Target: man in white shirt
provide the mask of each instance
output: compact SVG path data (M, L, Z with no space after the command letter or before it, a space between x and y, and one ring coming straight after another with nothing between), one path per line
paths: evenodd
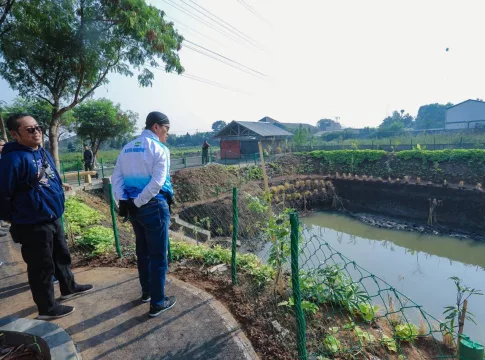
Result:
M112 177L114 196L120 203L120 216L129 215L136 237L136 249L139 277L142 290L142 302L150 302L149 317L155 317L174 306L177 299L173 296L165 296L165 283L168 266L167 254L168 240L168 231L170 223L170 212L169 207L173 197L173 191L170 179L170 153L165 144L170 126L169 118L164 114L159 112L150 112L146 119L146 126L140 137L129 143L123 148L118 158Z

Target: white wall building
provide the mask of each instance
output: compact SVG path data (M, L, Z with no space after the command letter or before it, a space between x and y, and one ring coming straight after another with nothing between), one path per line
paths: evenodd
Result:
M485 127L485 102L476 100L467 100L451 107L446 110L445 130L460 129L466 129L478 127Z

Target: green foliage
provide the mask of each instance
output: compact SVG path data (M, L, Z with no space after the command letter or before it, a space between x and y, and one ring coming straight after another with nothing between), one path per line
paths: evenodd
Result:
M114 248L114 237L112 229L97 225L90 227L84 232L79 240L76 240L76 244L89 251L88 256L94 256L101 255L108 252L112 251Z
M445 127L446 109L452 105L451 103L445 104L441 104L435 103L433 104L424 105L419 108L415 123L415 129L430 129L443 128Z
M318 312L319 308L317 305L311 302L306 300L302 300L301 304L304 312L307 313L314 315ZM293 308L294 306L294 301L293 297L290 297L288 301L284 301L279 303L278 306L285 306L289 308Z
M357 336L359 340L360 345L363 347L367 346L367 345L372 343L375 342L375 337L370 333L361 329L359 326L355 326L355 328L353 330Z
M134 76L133 67L138 74L138 81L141 86L151 86L155 74L147 67L157 67L164 63L166 72L183 72L178 55L183 39L175 30L172 23L165 20L163 11L140 0L124 0L121 5L119 1L88 0L83 1L61 0L30 0L28 1L17 1L6 21L2 26L5 32L0 38L0 74L9 84L12 89L18 91L21 96L29 98L39 97L49 102L53 109L50 124L53 155L58 160L56 132L59 124L59 117L92 95L95 89L108 83L108 73L116 73L126 76Z
M320 150L318 151L309 152L311 156L318 159L322 159L323 161L330 162L342 165L343 164L356 167L366 161L371 162L375 162L379 161L388 154L382 150L342 150L326 151Z
M333 335L327 335L323 340L323 345L325 349L329 352L333 354L336 354L340 352L343 348L342 343Z
M439 150L435 151L429 150L425 150L421 148L421 150L400 151L396 155L398 159L408 160L413 159L418 159L424 162L435 162L439 163L448 161L449 162L468 162L472 161L481 162L485 162L485 150L477 149L471 150L457 149L451 150L453 149Z
M103 220L103 215L99 212L91 208L87 205L82 202L79 198L75 197L69 197L65 203L65 213L64 215L69 225L69 228L74 234L81 235L85 228L96 224Z
M176 261L183 259L189 259L196 260L208 265L227 264L231 264L232 253L230 249L225 249L216 245L213 249L202 245L195 245L184 242L175 241L171 241L171 246L172 258ZM251 275L260 287L270 282L274 275L274 271L270 266L262 264L256 255L252 254L238 254L237 259L237 263L238 269L240 269Z
M368 294L361 290L359 286L352 281L351 277L344 273L339 265L332 265L321 269L319 268L304 272L302 271L300 277L300 287L303 298L310 301L320 304L328 302L344 308L350 312L360 311L359 304L369 302Z
M379 311L379 306L377 305L373 305L367 302L363 302L358 304L358 310L355 311L361 316L364 321L370 322L374 320L378 315Z
M222 120L217 120L219 121L215 121L212 125L212 127L211 127L214 132L218 132L224 128L227 124L226 122Z
M411 341L415 341L419 335L419 331L418 327L414 324L410 323L405 323L403 324L399 324L395 326L394 331L395 329L396 338L402 341L408 342Z
M382 335L382 338L380 339L380 343L386 347L390 352L397 352L398 348L397 349L397 344L395 340L391 338L386 335Z
M467 300L472 296L479 296L484 295L482 291L477 289L471 288L467 286L462 284L462 279L455 277L448 278L453 281L455 284L457 292L456 303L454 306L449 306L445 307L444 315L446 315L447 324L441 324L448 328L441 331L446 330L453 334L454 329L455 325L455 321L459 321L462 315L464 303ZM474 318L474 314L467 310L465 317L465 319L470 321L476 324Z
M262 180L263 178L263 172L261 167L259 166L247 166L244 170L246 180L249 181L258 180Z
M74 109L75 129L77 135L85 139L88 139L95 157L102 144L109 139L131 135L135 129L138 116L136 113L129 111L122 111L119 104L115 104L110 100L104 99L89 100Z

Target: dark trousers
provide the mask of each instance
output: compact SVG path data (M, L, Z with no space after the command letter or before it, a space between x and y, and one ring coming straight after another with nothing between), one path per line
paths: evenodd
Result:
M162 305L165 300L165 289L166 273L168 269L167 251L168 243L168 231L170 223L170 214L168 205L166 200L153 200L138 209L135 216L130 219L132 223L136 238L136 251L139 276L142 292L151 294L151 304L156 305Z
M59 283L62 296L74 292L75 285L74 276L70 269L71 257L67 245L63 229L61 219L51 222L29 225L20 225L12 224L10 231L14 240L22 245L21 250L22 256L27 265L28 279L34 301L38 308L40 314L44 314L54 309L58 304L55 298L53 280L54 274Z
M90 171L94 168L93 167L92 163L86 162L85 163L85 167L84 165L85 171Z

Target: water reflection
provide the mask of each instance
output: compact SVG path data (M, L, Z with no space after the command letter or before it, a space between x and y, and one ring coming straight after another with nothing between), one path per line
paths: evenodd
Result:
M326 241L334 248L364 268L383 279L408 296L416 303L422 305L425 310L439 319L443 319L442 312L444 306L453 305L456 297L454 283L447 278L457 276L463 279L465 284L472 287L485 290L485 244L472 241L459 240L451 237L427 235L378 228L364 224L359 221L340 214L332 213L317 213L301 219L304 225L304 238L313 240ZM485 344L485 297L479 296L470 300L469 308L476 316L478 327L469 322L465 325L465 333ZM310 263L317 263L323 255L316 252L312 255L308 249L306 256L315 257Z

